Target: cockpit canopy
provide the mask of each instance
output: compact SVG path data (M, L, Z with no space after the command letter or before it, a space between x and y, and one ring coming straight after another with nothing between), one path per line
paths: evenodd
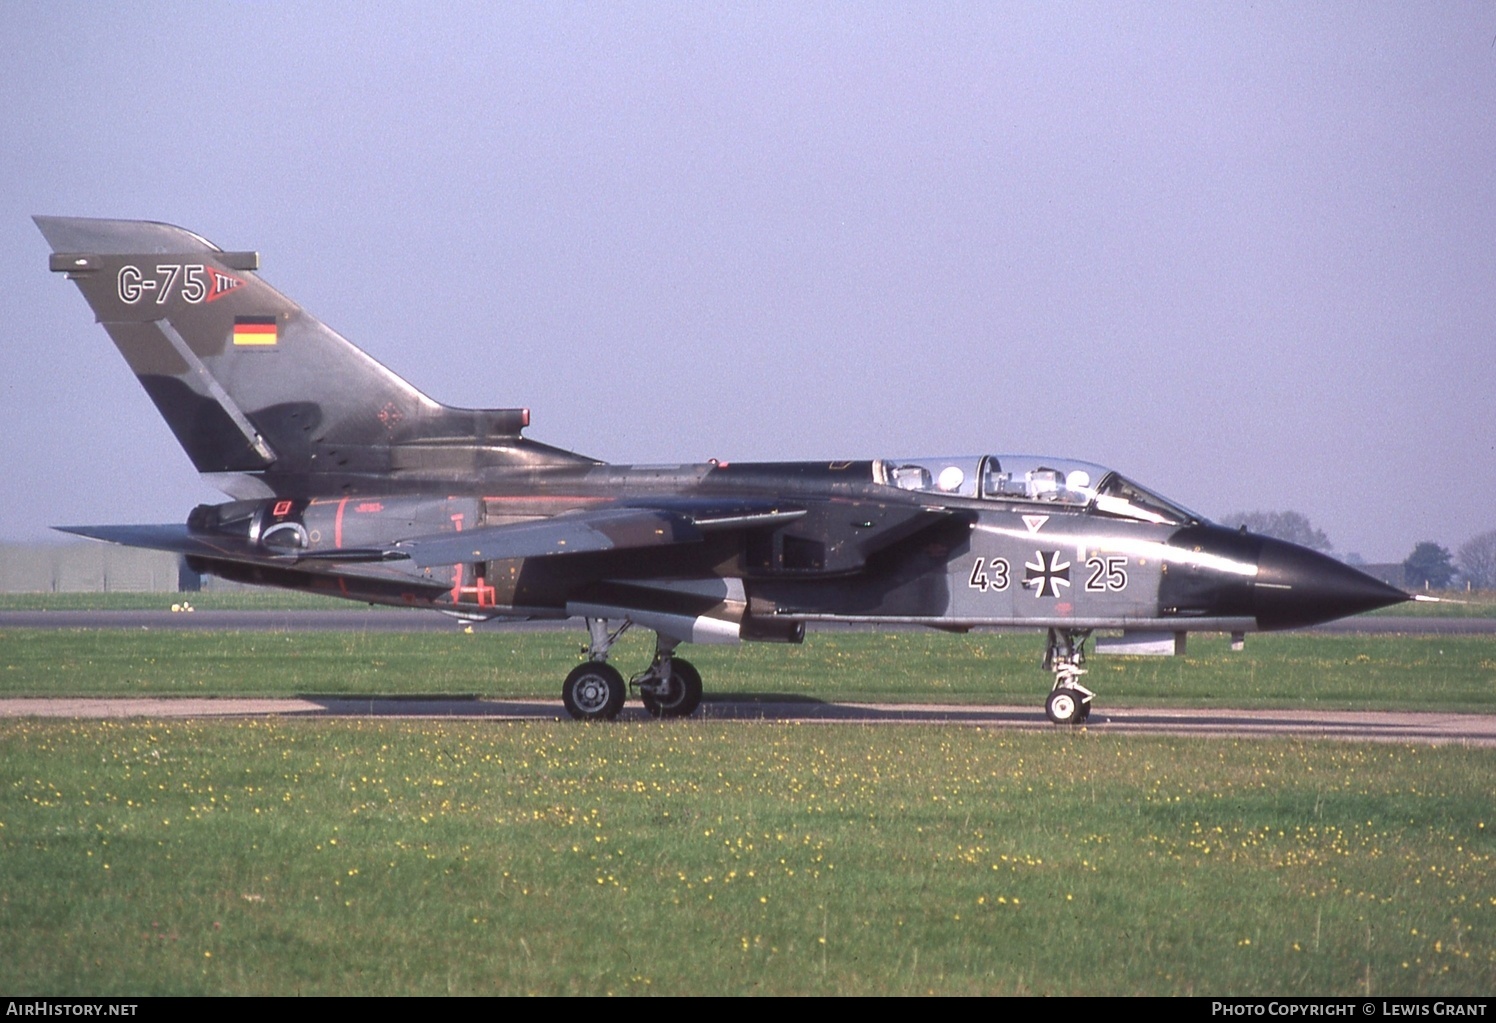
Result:
M1112 470L1094 464L1065 459L1017 455L930 457L878 460L873 463L874 481L901 489L970 498L1064 506L1137 521L1169 525L1188 525L1204 521L1203 517L1136 484Z

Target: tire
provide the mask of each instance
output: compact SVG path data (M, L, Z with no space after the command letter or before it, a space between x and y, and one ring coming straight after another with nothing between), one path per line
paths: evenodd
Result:
M562 699L567 711L574 719L586 721L614 719L622 709L626 696L626 687L620 672L603 662L587 662L569 672L563 685Z
M1071 688L1061 688L1052 691L1047 700L1045 710L1050 721L1056 724L1076 724L1085 719L1086 712L1082 694Z
M672 658L672 671L667 690L663 695L646 691L641 694L642 701L649 713L658 718L685 717L695 713L702 699L703 687L699 673L690 662L677 658Z

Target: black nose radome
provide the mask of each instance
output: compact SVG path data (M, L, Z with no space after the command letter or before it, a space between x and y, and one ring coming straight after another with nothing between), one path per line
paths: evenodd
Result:
M1252 583L1254 612L1260 628L1266 630L1293 628L1314 625L1351 615L1397 604L1412 599L1406 593L1334 559L1300 546L1264 537L1258 563L1258 573Z

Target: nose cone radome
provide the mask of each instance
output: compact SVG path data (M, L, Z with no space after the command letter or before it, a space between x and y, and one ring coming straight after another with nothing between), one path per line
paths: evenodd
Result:
M1267 630L1305 627L1411 600L1408 594L1323 554L1290 543L1263 537L1257 575L1253 581L1253 605L1259 628Z

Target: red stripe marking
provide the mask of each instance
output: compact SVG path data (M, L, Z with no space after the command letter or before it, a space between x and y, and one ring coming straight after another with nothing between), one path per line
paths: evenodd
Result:
M459 564L454 566L454 583L451 595L453 603L461 603L461 589L463 566ZM463 528L464 515L460 513L450 515L456 531L460 533Z
M461 586L454 590L454 601L461 604L463 596L472 595L478 607L497 607L495 587L484 585L483 580L478 580L473 586Z
M335 519L335 548L341 549L343 545L342 534L343 519L345 508L349 500L347 496L339 501Z

